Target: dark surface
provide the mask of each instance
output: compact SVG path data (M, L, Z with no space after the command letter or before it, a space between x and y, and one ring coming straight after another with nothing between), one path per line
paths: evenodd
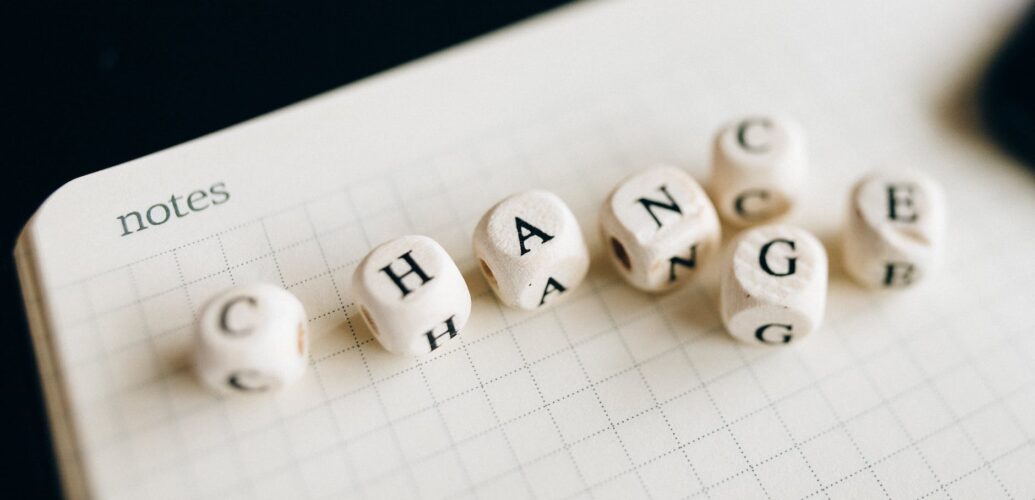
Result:
M533 0L498 2L423 1L354 3L346 0L321 2L258 2L212 1L197 5L180 1L105 3L34 3L13 13L7 5L0 16L10 25L5 32L4 105L0 114L5 121L2 241L11 250L18 232L46 196L70 179L189 140L457 43L562 3L557 0ZM1 259L5 294L2 315L6 340L2 358L5 407L1 428L6 479L3 490L7 498L52 497L60 494L32 350L11 257Z
M1031 9L1025 20L992 64L983 83L980 97L982 114L986 129L1008 151L1035 171L1035 8Z

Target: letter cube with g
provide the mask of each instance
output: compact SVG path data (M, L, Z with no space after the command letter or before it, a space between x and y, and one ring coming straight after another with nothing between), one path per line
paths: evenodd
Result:
M258 284L232 288L209 301L203 308L196 340L196 369L202 381L215 390L224 393L254 393L283 388L302 376L307 365L308 344L307 335L307 320L302 304L288 291L269 284Z
M782 345L801 338L816 330L820 325L824 313L828 274L826 253L821 243L809 233L801 229L785 225L768 225L745 231L732 242L725 260L720 285L720 310L722 319L730 335L745 342L768 345Z
M374 336L386 350L394 353L412 355L429 353L456 336L468 321L471 310L471 296L461 273L446 251L434 240L426 236L410 235L391 240L373 249L360 263L353 274L353 288L363 316Z

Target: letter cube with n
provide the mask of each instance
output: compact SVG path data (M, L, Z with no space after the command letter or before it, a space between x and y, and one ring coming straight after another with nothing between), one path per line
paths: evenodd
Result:
M546 191L534 190L513 195L501 201L485 214L475 229L473 240L474 255L479 259L481 271L501 301L510 306L527 310L547 307L581 283L589 267L589 254L576 217L558 196Z
M919 281L936 267L944 236L947 211L941 188L932 178L917 171L872 173L857 183L851 193L847 224L842 238L844 265L849 274L864 285L877 288L905 288Z
M731 335L742 341L770 345L782 345L801 338L818 329L823 317L827 290L828 265L826 253L821 243L809 233L801 229L785 225L768 225L745 231L732 242L724 262L720 286L720 309L722 320Z
M456 336L466 324L471 312L471 296L461 273L451 258L437 242L425 236L413 235L394 239L375 248L360 262L353 275L353 285L362 314L376 339L390 352L411 355L429 353Z
M631 284L642 290L656 292L669 290L686 282L715 252L719 244L721 231L715 210L704 191L690 175L680 169L669 166L658 166L638 173L622 181L605 201L600 219L601 229L605 245L617 270Z

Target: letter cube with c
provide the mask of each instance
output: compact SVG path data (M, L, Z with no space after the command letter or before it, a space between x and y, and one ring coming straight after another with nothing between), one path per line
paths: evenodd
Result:
M720 129L713 142L713 165L709 188L721 218L734 225L742 227L771 222L788 214L794 206L805 179L807 164L804 135L797 123L785 117L761 116L740 119Z
M732 242L723 265L720 287L720 309L722 320L731 335L744 342L768 345L782 345L801 338L818 329L824 315L828 274L826 253L821 243L809 233L801 229L785 225L767 225L745 231Z
M579 285L587 273L590 260L588 250L576 218L560 198L548 191L534 190L513 195L501 201L487 212L476 227L473 238L474 255L479 259L481 271L500 300L510 306L527 310L550 306L566 293Z
M471 310L471 296L461 273L446 251L434 240L426 236L410 235L391 240L373 249L360 263L353 274L353 287L363 316L374 336L386 350L394 353L412 355L429 353L456 336L468 321Z
M283 388L303 375L308 361L307 320L302 304L288 291L269 284L257 284L232 288L212 299L204 307L200 318L195 347L196 369L202 381L215 390L224 393L254 393Z
M642 290L657 292L669 290L686 282L718 249L721 236L721 230L715 210L704 191L690 175L676 167L658 166L638 173L622 181L605 201L600 219L601 229L605 245L617 270L631 284Z

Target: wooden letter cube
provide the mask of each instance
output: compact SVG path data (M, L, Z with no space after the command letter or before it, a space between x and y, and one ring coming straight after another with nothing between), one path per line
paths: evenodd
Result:
M629 283L642 290L654 292L666 291L685 283L717 250L722 235L716 213L705 192L691 176L682 170L671 166L657 166L635 174L622 181L605 201L600 219L601 230L605 246L617 270Z
M566 292L578 286L586 275L590 262L588 250L576 218L560 198L550 192L535 190L513 195L501 201L487 212L476 227L473 238L473 251L479 261L481 271L500 300L509 306L529 310L551 305Z
M302 304L289 292L273 285L257 284L232 288L210 300L202 310L195 345L196 369L202 381L218 392L229 393L240 392L247 393L281 389L302 376L308 363L307 319Z
M722 320L731 335L745 342L779 346L801 338L818 329L823 317L827 291L828 265L826 253L821 243L809 233L801 229L785 225L767 225L745 231L732 242L725 260L720 288L720 307Z
M804 136L799 126L789 118L771 117L747 117L721 128L714 140L712 173L709 188L721 217L731 224L742 227L774 221L791 212L806 175L807 163Z
M866 176L855 185L851 193L847 222L842 239L844 264L847 271L860 283L870 287L891 288L904 288L918 282L936 268L945 232L947 209L941 188L933 179L917 171L876 173Z
M373 334L385 349L394 353L411 355L429 353L456 336L468 321L471 310L471 296L461 273L451 258L439 244L427 236L411 235L392 240L375 248L360 262L353 275L354 292L362 314Z

